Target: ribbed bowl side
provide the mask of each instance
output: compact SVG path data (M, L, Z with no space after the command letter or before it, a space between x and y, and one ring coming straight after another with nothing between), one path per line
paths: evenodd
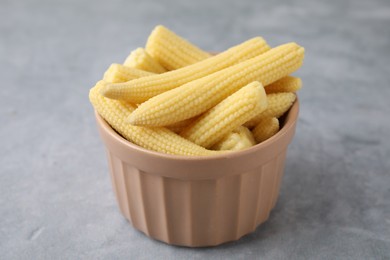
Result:
M133 223L130 218L130 213L129 204L127 193L128 189L125 184L123 170L123 162L108 150L106 150L108 161L110 175L113 188L118 205L123 215Z
M234 241L247 234L254 231L260 224L267 220L272 209L274 201L277 197L278 188L281 180L278 173L283 171L283 166L280 165L280 160L283 160L285 155L281 154L265 164L251 171L236 175L229 176L219 179L217 183L216 206L215 205L216 217L215 221L217 228L212 241L207 241L208 245L216 245L230 241Z
M259 181L259 187L257 199L256 212L256 216L253 221L254 225L253 227L255 230L257 226L266 221L269 217L270 213L273 208L275 203L278 196L278 190L280 186L281 178L280 178L283 173L284 167L283 161L285 157L285 151L276 157L272 160L258 168L261 173L261 177Z
M283 171L284 152L265 164L251 171L240 174L226 176L217 179L190 181L168 178L138 170L134 167L123 162L112 154L108 152L114 190L122 214L138 229L153 238L170 244L194 247L216 245L235 240L255 230L257 226L267 220L271 210L276 202Z
M284 170L286 157L287 150L286 150L279 155L277 159L279 161L278 170L276 171L277 177L275 190L274 188L273 193L272 204L271 209L273 209L275 207L277 200L279 196L280 190L281 185L284 174Z
M169 225L167 217L165 178L159 176L151 175L123 162L113 154L108 152L108 156L111 167L110 166L111 177L115 193L121 212L135 227L149 236L159 240L164 241L169 243L170 239L169 232Z

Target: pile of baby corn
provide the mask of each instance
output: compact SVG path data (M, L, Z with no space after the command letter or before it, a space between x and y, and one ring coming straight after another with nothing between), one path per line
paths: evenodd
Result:
M145 148L159 152L178 155L203 156L218 154L223 152L241 150L252 146L269 138L279 131L279 119L292 105L296 98L295 92L301 88L302 83L300 79L289 75L302 65L305 49L295 43L287 43L272 49L261 36L253 38L216 55L204 51L162 26L157 26L149 37L145 48L138 48L129 55L123 64L112 64L105 73L103 78L90 91L89 98L95 109L116 131L129 141Z

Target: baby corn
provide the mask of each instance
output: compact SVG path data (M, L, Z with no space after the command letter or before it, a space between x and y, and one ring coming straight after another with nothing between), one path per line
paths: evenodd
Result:
M102 93L105 97L116 99L120 99L129 101L133 103L141 103L151 98L162 93L176 88L184 84L206 76L228 67L259 55L269 50L269 46L261 37L257 37L231 48L226 51L194 64L175 70L134 80L128 82L112 84L108 84L103 88ZM223 76L226 78L227 74Z
M198 156L202 156L215 154L218 152L207 150L185 139L165 128L160 127L154 128L140 127L132 126L125 121L125 118L129 116L135 108L134 106L123 101L112 100L105 98L99 93L102 86L102 81L99 81L95 87L90 90L89 98L95 109L115 130L128 140L147 149L169 154Z
M259 114L244 124L246 127L250 128L254 127L259 124L260 120L265 118L274 117L278 118L284 114L292 105L295 101L296 97L295 93L287 92L282 92L280 93L275 93L269 94L267 95L268 105L267 109L263 112Z
M163 73L167 71L164 67L163 67L156 61L142 48L137 48L136 50L132 51L128 57L126 59L123 65L125 66L134 68L155 73Z
M267 117L269 118L264 118L259 121L257 126L252 130L253 135L257 143L259 143L271 137L279 131L279 120L275 117Z
M189 140L197 144L206 148L209 148L220 140L229 133L255 115L262 112L267 106L267 101L266 94L262 85L258 82L252 82L231 95L211 109L202 115L193 123L182 131L180 135Z
M169 70L173 70L181 68L192 64L210 57L210 54L202 50L163 26L159 25L152 32L148 39L146 46L146 51L160 64L164 67Z
M245 149L250 147L256 144L256 142L251 131L247 128L243 126L239 126L230 133L229 133L225 136L211 148L214 150L223 150L236 151Z
M286 76L288 77L283 77L282 79L275 81L275 82L264 87L267 94L271 93L286 92L295 92L302 88L302 82L300 78L295 77L291 76Z
M154 75L154 73L149 72L129 67L124 66L119 64L112 64L107 70L104 74L103 80L109 83L113 83L124 82L135 79L152 75Z
M172 131L176 133L179 133L187 127L196 120L194 119L196 118L190 118L167 126L165 127Z
M272 49L261 55L214 73L161 94L145 102L139 106L129 118L129 122L134 125L161 126L172 124L198 115L211 108L236 91L247 84L254 81L259 81L264 85L270 84L281 78L286 76L298 69L302 65L304 54L304 49L295 43L288 43ZM151 76L143 79L146 80L156 76ZM214 58L210 58L204 61L208 61ZM134 79L132 82L138 81Z

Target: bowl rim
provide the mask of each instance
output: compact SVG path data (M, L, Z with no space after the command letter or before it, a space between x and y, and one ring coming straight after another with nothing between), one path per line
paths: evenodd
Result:
M148 156L152 157L156 157L160 159L173 160L198 161L209 161L217 159L231 159L253 153L260 150L266 149L284 136L294 127L298 119L299 109L299 100L297 95L296 99L290 109L285 113L285 117L283 127L279 130L277 134L266 140L249 148L242 150L223 153L214 155L200 156L175 155L163 153L147 149L137 145L129 141L116 132L95 109L94 111L96 120L100 127L112 138L123 145L128 149L135 150Z

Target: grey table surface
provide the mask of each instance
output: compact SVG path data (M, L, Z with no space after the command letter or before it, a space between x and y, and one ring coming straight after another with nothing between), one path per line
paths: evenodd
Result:
M0 70L1 76L0 101L0 259L172 259L176 258L193 259L390 259L390 105L390 2L385 0L329 1L208 1L121 1L54 1L48 0L22 1L0 0ZM151 239L132 228L119 211L112 191L104 149L97 132L92 108L88 100L88 91L112 62L122 62L131 50L143 45L152 28L162 23L206 50L219 51L260 34L273 46L294 40L306 48L305 65L296 75L302 77L305 87L300 91L301 109L296 135L289 148L280 197L269 221L238 241L213 248L197 249L170 246Z

